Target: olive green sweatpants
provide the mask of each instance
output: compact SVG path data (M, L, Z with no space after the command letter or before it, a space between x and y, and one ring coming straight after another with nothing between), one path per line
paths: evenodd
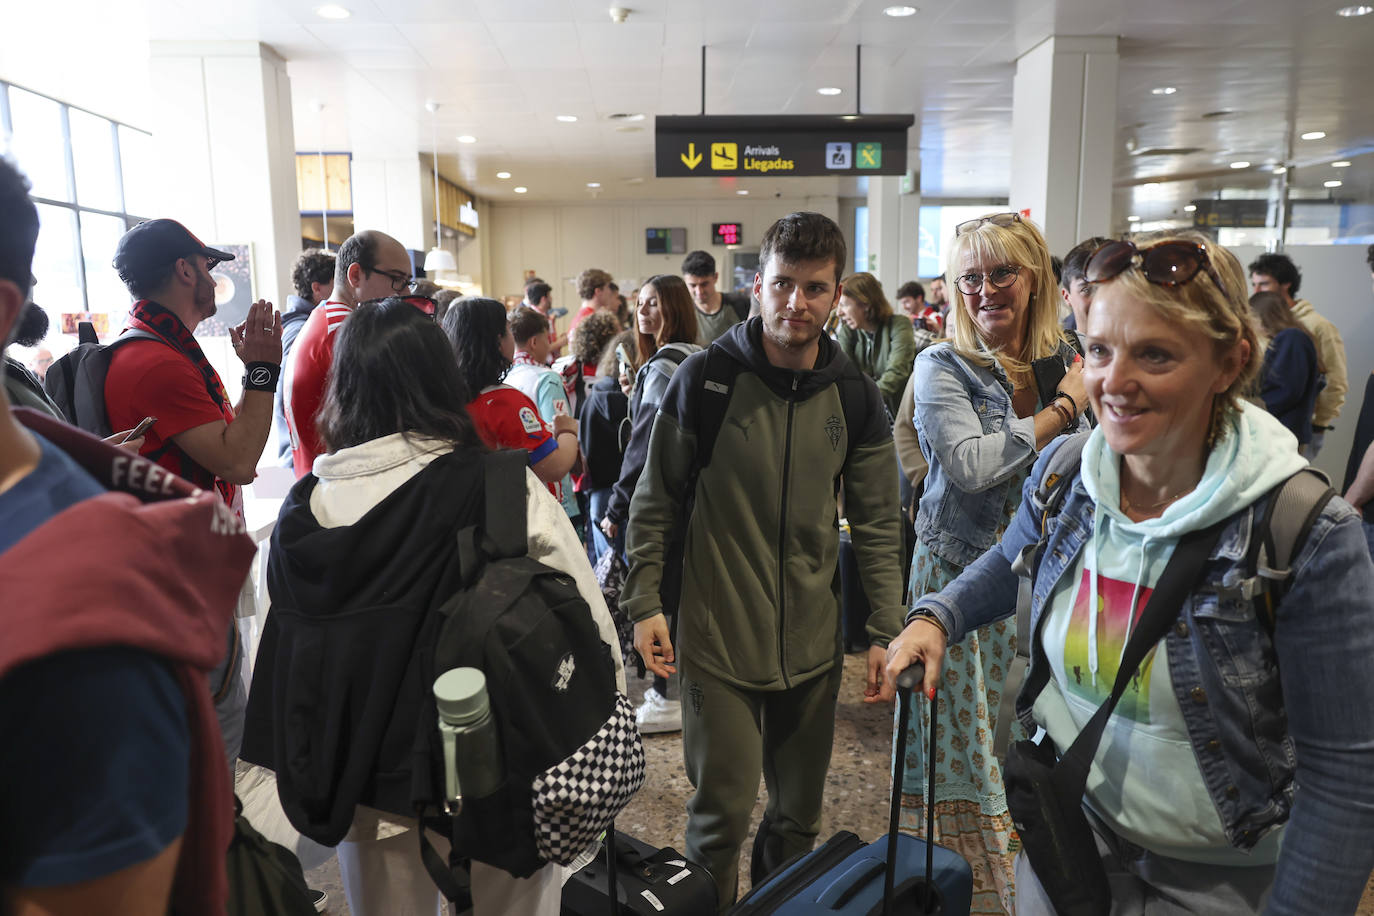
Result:
M751 691L725 683L679 658L685 769L696 791L687 803L686 857L710 870L717 884L719 909L723 912L736 900L739 850L747 836L762 774L768 795L765 817L771 828L763 845L764 865L770 870L798 853L811 850L820 828L824 785L832 750L836 704L844 667L838 662L832 670L784 691Z

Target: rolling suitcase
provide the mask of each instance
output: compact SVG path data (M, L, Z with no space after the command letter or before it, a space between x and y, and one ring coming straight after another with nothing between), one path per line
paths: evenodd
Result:
M855 834L843 830L820 847L787 863L753 889L730 911L732 916L813 916L832 913L847 916L963 916L969 912L972 899L972 876L970 866L958 853L898 831L906 730L910 717L912 690L923 680L923 667L914 664L898 678L899 721L888 835L866 846ZM936 719L934 707L931 712L929 795L927 799L927 837L933 833L934 781Z
M603 854L572 875L564 885L561 903L561 916L707 916L716 912L716 894L714 881L703 867L689 862L671 847L659 849L615 830L613 823L607 831Z

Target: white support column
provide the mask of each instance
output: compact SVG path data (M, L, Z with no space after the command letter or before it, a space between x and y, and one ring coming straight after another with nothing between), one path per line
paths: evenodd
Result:
M868 179L868 206L870 270L882 285L890 297L901 281L902 221L901 176L875 176Z
M267 45L250 41L214 42L154 42L150 42L149 73L155 101L152 124L161 198L158 211L149 216L176 218L208 244L251 244L256 295L282 306L291 290L290 269L301 245L290 87L284 59Z
M1043 230L1052 252L1061 256L1085 237L1108 234L1111 226L1112 171L1115 148L1118 53L1116 37L1086 36L1052 36L1022 55L1017 62L1013 91L1013 147L1010 205L1013 210L1026 210Z
M900 245L896 285L884 288L888 298L895 305L896 290L901 283L918 280L919 276L919 220L921 197L919 191L900 195Z

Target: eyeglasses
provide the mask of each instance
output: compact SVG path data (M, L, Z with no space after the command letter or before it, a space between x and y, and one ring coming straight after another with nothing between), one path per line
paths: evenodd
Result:
M434 318L437 313L437 303L432 298L416 295L409 296L385 297L372 299L364 301L359 305L370 305L385 302L395 298L413 306L429 317Z
M1223 295L1228 294L1225 286L1211 263L1206 247L1200 243L1186 240L1173 240L1159 243L1140 250L1132 241L1117 241L1106 244L1093 255L1087 266L1085 276L1090 283L1106 282L1132 267L1140 269L1148 282L1169 288L1175 288L1191 282L1204 268Z
M391 271L373 267L370 272L382 275L390 281L393 291L399 294L413 288L416 282L414 278L407 274L400 271Z
M1008 227L1022 221L1021 215L1016 212L1004 212L965 221L955 225L955 236L972 231L988 223L1001 227Z
M998 289L1004 289L1013 285L1022 267L1012 265L1003 265L995 268L987 274L975 273L964 274L956 278L956 285L960 291L966 295L976 295L984 288L985 279Z

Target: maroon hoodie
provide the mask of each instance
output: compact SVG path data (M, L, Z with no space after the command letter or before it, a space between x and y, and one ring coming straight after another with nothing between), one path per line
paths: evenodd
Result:
M168 661L185 695L191 746L188 816L172 897L174 911L189 914L224 914L227 895L225 856L233 831L232 788L206 676L222 659L233 608L256 549L243 524L213 491L201 491L155 464L32 410L14 409L17 421L49 440L111 491L67 508L0 555L0 633L0 677L24 663L61 651L118 646L143 650ZM89 566L73 571L71 558L91 558Z

